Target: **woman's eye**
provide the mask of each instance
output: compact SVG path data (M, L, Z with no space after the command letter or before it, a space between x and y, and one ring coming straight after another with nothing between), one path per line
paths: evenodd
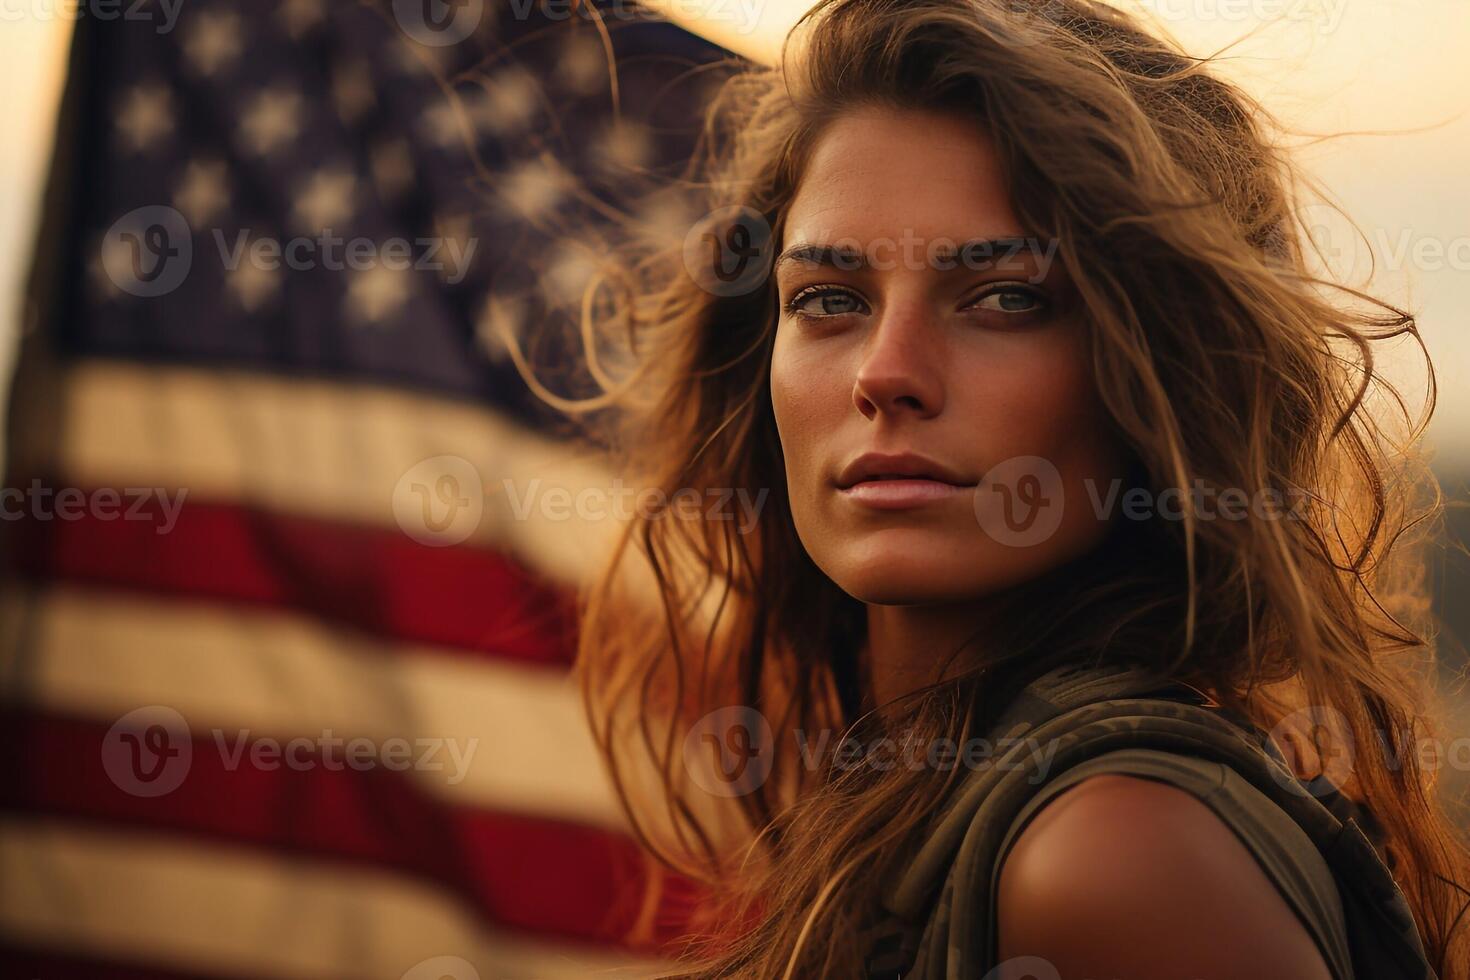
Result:
M846 290L829 289L800 292L786 304L786 311L809 316L838 316L866 311L866 306L860 298Z
M972 308L1001 313L1026 313L1038 311L1046 305L1043 299L1035 290L1018 287L1007 287L993 290L984 294L972 304Z

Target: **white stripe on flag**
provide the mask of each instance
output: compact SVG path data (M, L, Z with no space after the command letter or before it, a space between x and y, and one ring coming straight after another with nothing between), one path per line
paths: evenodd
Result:
M407 770L430 792L457 803L618 828L625 826L589 732L574 679L568 672L384 642L353 631L333 629L294 614L200 602L161 600L80 588L58 587L31 593L10 586L0 602L0 621L17 630L0 645L0 696L42 708L111 723L135 708L158 705L180 712L193 733L230 747L242 732L279 739L364 738L381 747L386 739L452 739L467 764L457 765L444 746L438 771Z
M425 459L461 458L482 486L458 485L457 492L482 498L466 541L501 550L562 583L580 584L597 571L623 523L616 516L635 507L615 481L604 457L587 447L551 441L491 409L381 387L247 373L80 361L56 371L56 430L38 422L22 430L14 446L12 472L28 477L52 475L82 487L160 487L187 490L187 499L247 505L282 513L401 530L421 501L413 495L413 482L435 491L434 472L418 476ZM32 404L31 417L44 417L49 409Z
M615 953L537 942L486 931L466 908L432 886L385 872L163 836L86 828L0 817L0 934L30 945L51 946L106 959L228 975L333 980L349 975L370 980L587 980L652 976L656 965Z

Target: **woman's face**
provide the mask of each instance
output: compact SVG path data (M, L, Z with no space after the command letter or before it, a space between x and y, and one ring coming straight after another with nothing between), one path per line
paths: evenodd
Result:
M823 130L789 212L775 272L781 307L771 370L772 397L797 533L816 564L845 591L866 603L897 604L967 601L1028 580L1089 549L1105 531L1092 500L1106 500L1121 461L1092 381L1084 322L1051 242L1023 239L995 150L975 124L945 115L873 108L851 111Z

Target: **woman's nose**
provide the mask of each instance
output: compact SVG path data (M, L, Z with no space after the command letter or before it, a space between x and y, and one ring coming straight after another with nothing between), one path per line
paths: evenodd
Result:
M854 383L853 396L855 406L868 420L876 420L881 415L897 416L911 414L917 417L932 417L942 410L944 401L943 358L939 340L932 326L921 312L895 310L881 320L871 335Z

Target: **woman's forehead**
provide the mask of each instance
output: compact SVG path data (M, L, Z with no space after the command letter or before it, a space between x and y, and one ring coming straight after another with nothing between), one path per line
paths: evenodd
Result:
M834 242L840 239L913 236L928 239L946 238L955 242L1017 236L1023 232L1014 212L1000 159L991 140L976 121L920 110L862 108L838 117L818 134L786 218L786 242Z

